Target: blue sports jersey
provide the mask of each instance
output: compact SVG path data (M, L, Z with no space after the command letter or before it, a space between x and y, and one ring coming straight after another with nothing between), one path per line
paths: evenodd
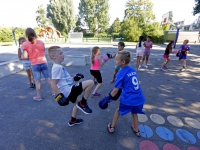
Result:
M116 74L116 78L114 86L116 88L122 89L122 93L120 97L120 103L124 104L125 105L133 106L137 106L145 103L145 99L139 84L138 77L134 69L128 66L122 68L120 72L118 72L117 76Z
M190 51L190 46L186 45L181 45L180 47L181 53L180 51L180 56L184 56L188 54L185 52Z

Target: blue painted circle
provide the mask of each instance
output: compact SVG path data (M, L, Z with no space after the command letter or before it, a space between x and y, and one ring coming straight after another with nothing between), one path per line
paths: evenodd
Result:
M153 132L151 128L150 127L146 125L141 125L141 123L138 127L140 131L141 136L145 138L149 138L153 136Z
M200 140L200 132L199 133L198 131L197 136Z
M177 129L176 132L177 136L183 141L189 144L195 144L196 143L196 139L191 133L186 130L182 129Z
M167 141L172 141L174 139L174 135L173 134L170 130L165 127L160 126L156 128L156 132L160 138L161 138Z

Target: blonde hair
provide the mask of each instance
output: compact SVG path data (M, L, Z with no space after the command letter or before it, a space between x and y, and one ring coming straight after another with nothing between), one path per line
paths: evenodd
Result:
M60 46L52 46L48 48L48 54L51 59L52 59L52 54L54 54L58 51L57 50L61 48Z
M96 46L92 48L91 53L91 62L93 66L94 64L94 60L95 56L98 51L99 49L100 51L100 48Z
M129 63L131 59L131 57L130 52L126 51L120 51L116 53L120 56L120 58L123 62L123 60L127 63L125 64L129 64Z

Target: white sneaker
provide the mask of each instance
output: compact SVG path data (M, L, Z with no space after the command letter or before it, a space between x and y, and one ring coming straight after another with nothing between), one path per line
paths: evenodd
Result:
M187 69L184 68L182 68L181 71L183 72Z
M138 69L139 69L143 66L139 66Z
M143 67L148 68L148 66L146 65Z
M166 71L162 68L160 68L161 71Z
M42 101L42 98L37 96L36 94L33 98L33 100L38 101Z

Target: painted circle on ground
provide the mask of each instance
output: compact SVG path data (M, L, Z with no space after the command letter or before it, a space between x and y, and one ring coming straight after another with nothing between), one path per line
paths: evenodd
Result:
M190 126L197 129L200 129L200 122L197 120L192 118L186 117L185 120L186 123Z
M145 125L140 125L138 126L140 131L141 136L145 138L149 138L153 136L153 132L151 128L149 126Z
M159 149L156 144L148 140L145 140L141 141L139 146L140 150L159 150Z
M154 123L160 124L164 124L165 123L165 119L160 115L156 114L152 114L151 113L150 118Z
M177 127L182 127L184 125L182 121L180 121L182 120L175 116L168 116L167 119L171 124Z
M138 114L138 121L141 122L146 122L148 119L148 117L144 114Z
M167 143L167 145L166 143L163 147L163 150L182 150L175 145Z
M197 136L200 140L200 132L197 132Z
M177 136L183 141L190 144L195 144L196 143L196 139L191 133L186 130L182 129L177 129L176 132Z
M174 135L173 134L170 130L165 127L160 126L156 128L156 132L160 138L161 138L168 141L172 141L174 139Z
M188 147L187 150L200 150L199 148L193 147Z

